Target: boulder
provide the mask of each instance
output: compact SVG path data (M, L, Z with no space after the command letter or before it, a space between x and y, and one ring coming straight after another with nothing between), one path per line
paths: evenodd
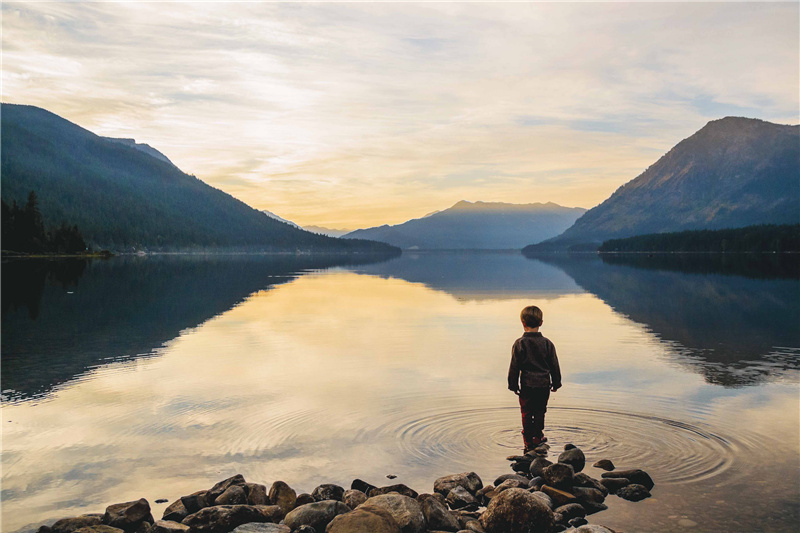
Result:
M232 485L215 499L214 505L228 505L247 504L247 494L243 485Z
M106 525L101 524L99 525L87 526L74 531L76 533L123 533L125 532L121 529Z
M593 467L602 469L606 471L613 471L615 468L613 462L607 459L603 459L593 463Z
M148 533L190 533L190 527L174 521L168 520L160 520L154 522Z
M71 533L79 529L90 526L101 525L103 522L102 515L92 514L94 515L83 515L76 517L60 519L53 524L49 529L54 533Z
M495 490L495 486L490 484L485 486L476 493L476 500L482 505L488 505L488 503L497 493Z
M460 509L469 506L474 506L477 510L478 502L474 496L461 486L456 486L449 491L446 497L446 501L451 509ZM509 480L507 483L515 483Z
M316 501L331 500L341 501L345 490L343 487L333 484L322 484L314 489L311 494Z
M217 483L210 489L208 491L207 497L208 505L214 505L217 497L219 496L232 486L237 485L244 485L247 483L241 474L236 474L236 475Z
M567 450L560 454L558 458L558 463L570 464L573 468L574 472L581 472L585 466L585 455L580 449L575 447Z
M617 490L616 495L619 497L629 501L636 502L647 498L651 496L651 494L645 486L638 484L630 484Z
M269 503L280 507L284 516L294 509L298 500L296 493L289 485L282 481L275 481L272 485L269 491L268 496ZM314 501L313 497L309 495L309 502Z
M609 491L600 481L593 478L584 473L577 473L573 478L573 485L576 487L580 487L593 488L598 490L602 492L604 496L608 495Z
M555 463L544 468L542 472L542 476L545 480L546 484L555 488L566 491L570 491L573 485L573 480L574 472L571 465L560 463Z
M389 486L374 488L370 490L369 497L392 493L396 493L401 494L410 498L414 499L418 496L417 492L403 484L397 484Z
M508 479L513 479L525 482L525 481L529 481L527 477L517 474L503 474L497 478L494 482L494 487L498 486Z
M271 523L247 523L234 528L233 533L291 533L291 529L286 525Z
M551 498L555 507L559 507L569 503L577 503L577 500L573 494L555 488L547 485L542 485L541 491Z
M625 478L605 478L599 481L611 494L615 494L618 490L630 484L629 480Z
M441 494L446 497L450 490L457 486L461 486L468 492L474 496L483 486L481 478L474 472L465 472L463 473L446 476L438 478L434 483L434 491Z
M286 515L284 519L285 524L290 527L293 531L301 526L305 525L313 527L316 532L323 532L329 523L338 515L350 512L350 508L340 501L332 500L326 500L307 504L297 507Z
M553 464L552 462L542 457L537 457L530 465L528 470L531 475L535 477L542 476L544 468L545 468Z
M579 503L583 504L584 502L603 503L605 497L603 493L597 489L584 487L573 487L571 492L577 499Z
M351 484L351 489L359 490L369 496L371 490L376 487L360 479L355 479Z
M244 485L247 495L247 504L252 505L271 505L266 486L261 484L253 483L247 483Z
M213 499L209 499L209 495L207 490L203 490L191 494L187 496L183 496L179 499L187 512L187 516L213 504Z
M103 524L118 528L128 532L134 532L144 522L151 524L154 522L149 503L146 499L142 498L136 501L114 504L108 506L102 520Z
M367 500L367 497L365 493L359 490L353 489L349 489L344 492L342 500L350 509L355 509Z
M401 533L401 530L391 517L386 514L359 508L349 513L338 515L330 522L325 530L326 533Z
M165 521L181 522L184 518L190 514L185 507L181 499L178 499L167 507L163 513L162 520Z
M278 522L283 514L278 506L223 505L207 507L186 517L181 523L190 527L193 533L227 533L241 525L253 522Z
M569 521L575 518L580 517L582 518L586 516L586 511L581 505L576 503L572 503L561 506L555 509L555 512L561 514L563 517L564 521Z
M466 531L476 533L486 533L486 532L479 520L475 519L471 519L473 520L468 520L465 524Z
M436 496L429 494L422 494L418 496L417 500L420 504L428 529L432 530L449 531L457 532L460 528L458 520L449 512L445 504L440 500L441 495L437 493Z
M634 469L630 470L625 470L602 473L602 478L607 479L626 478L633 484L643 485L649 491L654 487L654 483L651 477L645 472L639 469Z
M317 502L310 494L306 493L302 493L296 496L295 508L307 504Z
M412 498L398 493L389 493L376 496L372 496L359 508L367 511L371 511L375 510L389 513L403 533L422 533L426 531L426 521L421 504Z
M511 488L501 493L492 499L486 511L482 514L480 521L487 533L532 533L547 532L553 525L553 513L543 502L526 490L515 488Z
M532 478L529 482L529 488L535 490L540 490L541 488L545 483L545 482L544 478L540 476L537 476Z
M574 444L570 443L564 445L564 451L568 451L574 449L576 449L576 447Z
M499 493L510 488L521 488L525 489L529 488L529 479L524 482L514 479L508 479L496 487L496 492Z
M543 492L539 491L530 491L533 496L541 500L545 505L552 510L555 508L555 505L552 498Z

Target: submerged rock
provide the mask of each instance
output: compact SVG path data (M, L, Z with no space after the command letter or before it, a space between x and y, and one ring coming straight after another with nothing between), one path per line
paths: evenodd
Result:
M645 486L638 484L630 484L619 489L616 493L617 496L626 500L634 502L640 501L651 496L651 494Z
M487 533L545 533L553 526L553 513L544 503L526 490L513 488L503 492L493 499L487 509L481 517L480 521Z
M605 479L609 479L624 478L629 480L633 484L643 485L649 491L654 487L654 483L651 477L647 473L640 469L633 469L629 470L623 470L603 473L602 476Z
M603 459L598 461L593 464L593 467L602 469L608 471L612 471L616 468L615 467L612 461L605 459Z

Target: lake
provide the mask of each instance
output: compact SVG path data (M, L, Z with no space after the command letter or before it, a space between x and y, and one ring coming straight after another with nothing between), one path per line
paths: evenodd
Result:
M796 531L800 518L800 273L796 256L634 256L560 255L526 258L518 253L408 253L386 261L349 261L298 256L175 256L119 257L106 261L8 261L3 263L2 387L2 532L29 530L63 517L103 511L108 504L147 497L158 520L167 504L154 504L157 498L176 499L240 472L250 482L285 481L299 492L310 492L322 482L348 486L355 477L379 486L402 482L420 492L430 492L437 476L475 470L486 484L510 470L506 456L521 452L519 406L506 384L511 344L521 333L519 310L534 303L544 310L543 333L557 346L565 386L551 397L545 429L555 456L570 442L586 452L588 475L599 478L602 471L589 465L609 458L620 468L643 468L656 480L651 498L635 504L609 495L608 509L588 519L624 531Z

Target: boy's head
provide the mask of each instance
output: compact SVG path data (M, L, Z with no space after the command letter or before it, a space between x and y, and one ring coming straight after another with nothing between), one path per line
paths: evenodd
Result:
M520 315L521 320L524 326L530 328L535 328L540 327L543 321L543 314L540 308L533 306L526 306L522 311Z

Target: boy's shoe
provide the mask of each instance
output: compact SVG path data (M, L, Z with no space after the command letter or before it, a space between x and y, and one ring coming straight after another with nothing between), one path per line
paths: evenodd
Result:
M548 439L546 439L548 438L543 436L544 437L534 437L531 439L534 448L539 445L543 443L546 443Z

